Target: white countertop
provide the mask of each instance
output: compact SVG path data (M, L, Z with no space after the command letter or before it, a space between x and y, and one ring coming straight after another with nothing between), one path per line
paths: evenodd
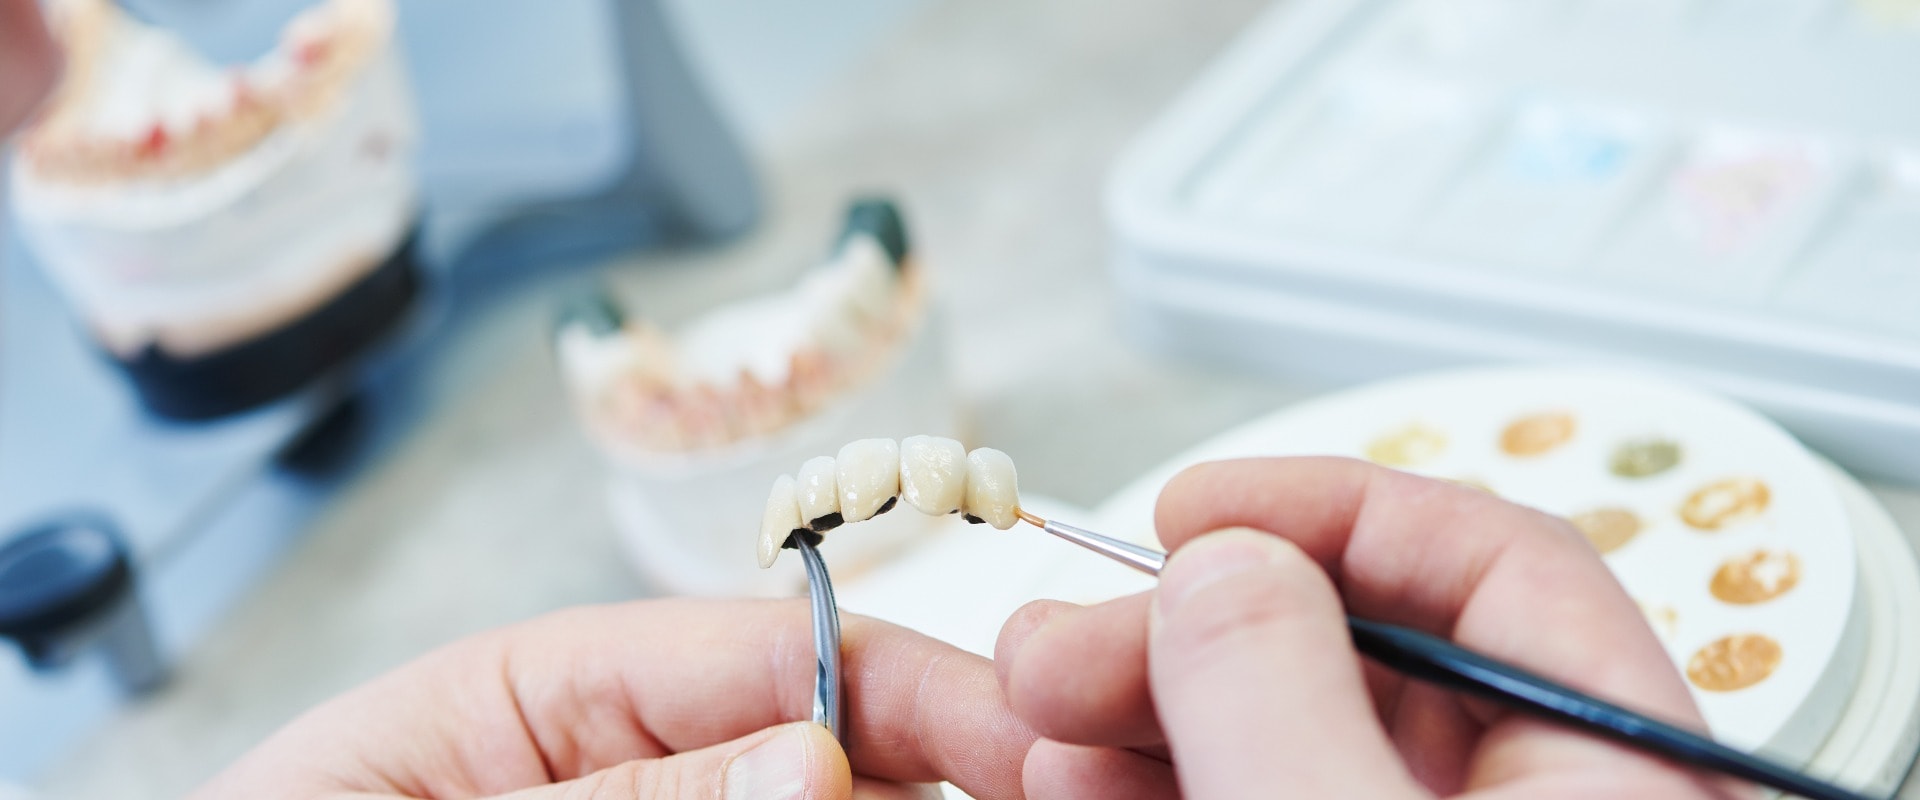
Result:
M767 219L748 240L707 252L636 258L613 267L612 278L650 314L672 320L721 299L775 283L826 245L848 194L878 187L900 195L948 316L953 375L976 439L1021 453L1022 488L1091 508L1141 472L1193 443L1301 396L1281 383L1159 360L1122 342L1106 269L1107 240L1099 201L1102 175L1123 144L1265 3L1260 0L1156 0L1118 4L1098 0L944 1L921 11L879 50L798 111L761 154L768 195ZM545 290L497 312L479 350L462 355L487 366L464 401L436 416L343 494L279 571L188 658L172 686L129 710L55 769L42 788L55 797L174 797L195 785L303 709L452 638L568 605L646 596L652 592L626 567L605 509L601 465L572 424L543 341L554 293ZM1907 531L1920 531L1920 491L1874 487Z

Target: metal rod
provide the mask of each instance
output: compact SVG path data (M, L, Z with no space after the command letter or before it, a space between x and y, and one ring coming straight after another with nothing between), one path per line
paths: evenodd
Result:
M1149 575L1158 576L1167 557L1158 551L1055 521L1041 519L1020 510L1021 519L1037 526L1051 534L1130 566Z
M830 579L825 565L815 546L803 537L796 537L796 545L804 562L809 584L813 635L816 654L816 684L813 703L813 720L827 728L837 740L846 743L841 692L841 633L839 616Z

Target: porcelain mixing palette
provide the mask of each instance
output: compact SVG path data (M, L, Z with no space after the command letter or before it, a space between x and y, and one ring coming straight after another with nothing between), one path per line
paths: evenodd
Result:
M1366 458L1413 472L1465 483L1579 522L1630 594L1642 603L1656 632L1681 670L1717 738L1745 748L1763 748L1796 762L1809 758L1832 730L1861 673L1865 623L1856 601L1858 574L1852 522L1825 468L1790 436L1751 411L1718 398L1623 373L1578 370L1510 369L1451 372L1379 384L1305 403L1237 430L1172 461L1118 496L1099 516L1107 529L1150 541L1151 500L1175 469L1197 461L1247 455L1330 454Z

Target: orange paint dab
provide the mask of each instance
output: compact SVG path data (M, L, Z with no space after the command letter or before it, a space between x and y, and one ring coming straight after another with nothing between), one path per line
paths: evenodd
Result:
M1549 412L1526 416L1513 421L1503 431L1500 438L1500 447L1508 455L1519 457L1532 457L1542 455L1563 445L1573 438L1577 425L1575 418L1567 412Z

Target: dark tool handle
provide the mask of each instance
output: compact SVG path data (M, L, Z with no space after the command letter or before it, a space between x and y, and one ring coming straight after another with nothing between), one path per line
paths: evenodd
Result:
M1866 796L1828 784L1771 761L1727 747L1701 735L1597 699L1573 689L1425 633L1348 616L1348 623L1357 651L1401 674L1541 717L1686 764L1744 779L1776 790L1816 800L1869 800Z

